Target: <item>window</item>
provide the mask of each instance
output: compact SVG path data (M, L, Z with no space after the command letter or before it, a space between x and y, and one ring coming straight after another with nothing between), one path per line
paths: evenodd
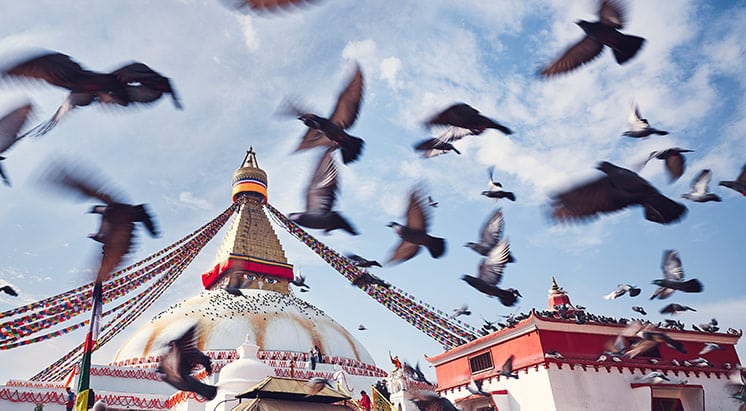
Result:
M469 358L469 363L472 375L476 373L493 368L493 364L491 354L489 351L482 354Z
M676 398L653 398L652 403L652 411L684 411L683 405L680 399Z

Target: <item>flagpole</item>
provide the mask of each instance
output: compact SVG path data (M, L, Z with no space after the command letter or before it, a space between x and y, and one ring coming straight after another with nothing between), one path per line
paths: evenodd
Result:
M77 387L77 395L74 411L84 411L88 410L90 389L90 380L91 358L100 329L100 323L102 312L102 280L97 280L94 286L92 297L92 314L88 333L87 333L84 345L84 351L80 366L80 370Z

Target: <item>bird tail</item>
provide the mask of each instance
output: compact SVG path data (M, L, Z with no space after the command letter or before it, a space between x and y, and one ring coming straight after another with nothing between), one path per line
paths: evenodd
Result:
M674 201L662 195L659 194L649 197L647 202L643 203L645 210L645 217L647 220L662 224L668 224L679 220L687 213L687 208L682 204Z
M614 56L618 64L623 64L630 59L634 57L644 43L645 39L640 37L628 35L622 35L620 41L614 45L613 50Z
M211 400L215 398L217 394L217 386L205 384L199 381L194 380L190 385L189 390L194 392L209 400Z
M497 295L498 298L503 305L509 307L514 305L517 301L517 296L512 291L508 290L504 290L500 289L500 291Z
M352 136L348 136L343 143L340 144L343 162L345 164L356 161L361 153L364 145L364 141L357 137Z
M446 248L446 244L445 239L431 236L428 236L428 240L426 246L428 250L433 258L438 258L442 256L445 252Z
M352 235L357 235L359 234L355 229L340 213L334 212L335 218L334 217L335 222L332 225L333 229L340 228L346 231ZM330 229L326 231L331 231Z
M702 284L699 280L695 279L691 279L687 281L686 281L681 284L679 289L684 292L697 293L702 292L703 288Z

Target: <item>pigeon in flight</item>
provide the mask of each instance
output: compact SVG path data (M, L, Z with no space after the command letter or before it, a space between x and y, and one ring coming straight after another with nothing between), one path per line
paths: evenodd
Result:
M663 259L661 266L663 273L663 279L657 279L652 282L659 287L650 298L651 300L656 298L663 299L667 298L676 290L693 293L697 293L702 291L703 287L700 281L696 279L692 279L684 281L684 274L681 261L677 250L664 250Z
M420 187L415 187L410 193L409 203L406 215L406 221L405 225L394 222L390 222L387 226L392 227L401 240L393 252L388 260L389 263L403 262L412 258L419 252L421 246L426 247L433 258L438 258L444 255L446 248L446 241L442 238L434 237L428 234L429 218L428 208Z
M667 131L659 130L650 126L648 120L642 117L636 104L633 102L631 112L628 121L631 129L623 133L624 136L635 138L644 138L654 134L659 135L665 135L669 134Z
M450 400L444 397L440 397L435 392L425 391L411 388L406 391L408 399L416 405L420 411L457 411L457 409Z
M653 325L645 325L639 321L634 321L628 325L621 334L626 337L636 337L641 339L636 342L630 348L623 356L627 358L634 358L639 355L643 354L655 348L662 343L673 349L682 353L686 353L682 343L670 337L663 332L655 331Z
M483 387L483 381L481 380L478 381L470 378L470 381L466 388L469 393L487 398L491 398L491 395L483 390L482 385ZM517 374L516 377L517 379Z
M466 136L474 134L472 130L451 126L444 131L440 136L423 140L414 145L415 151L420 151L423 158L430 158L447 153L449 151L453 151L457 154L462 154L451 144Z
M326 387L335 390L332 380L326 378L318 377L311 377L305 385L310 391L305 396L306 398L317 394L322 391Z
M309 228L322 229L327 233L336 229L342 229L353 235L358 234L351 224L339 213L332 210L338 191L338 173L333 156L335 149L327 149L321 158L306 190L306 212L289 213L288 218L297 224Z
M605 299L610 300L615 299L624 295L627 293L632 297L639 295L641 291L641 289L629 284L619 284L617 288L613 291L604 297Z
M564 357L560 352L556 351L552 351L544 354L545 359L546 358L553 359L557 359L561 360L565 358Z
M109 73L99 73L84 69L67 55L56 52L46 52L25 59L0 72L3 77L35 79L69 90L69 94L54 114L52 118L28 131L23 135L41 136L48 132L68 113L75 108L95 103L128 107L131 103L143 104L151 103L161 98L164 94L171 94L176 109L183 109L169 79L140 62L129 63Z
M716 343L706 342L703 347L701 351L699 353L700 356L716 350L724 350L724 348L723 347Z
M361 323L358 327L359 332L360 331L364 331L368 329L362 324Z
M309 128L304 135L300 144L295 151L299 151L318 146L334 148L340 147L343 163L347 164L358 159L364 145L364 140L350 135L345 131L353 126L358 116L363 94L363 75L359 65L357 65L354 74L338 97L334 110L329 118L325 118L301 109L291 102L286 101L286 107L283 111L294 115Z
M670 178L670 182L676 181L683 174L685 167L685 159L682 153L691 152L694 150L682 149L678 147L674 147L663 150L651 152L647 160L642 164L642 168L653 158L664 160L666 169Z
M718 202L722 201L718 195L709 192L709 185L712 173L709 169L705 169L691 182L691 191L682 195L683 198L696 202L700 202L700 203L712 201Z
M352 280L352 284L362 289L369 285L373 285L389 289L391 286L379 278L371 274L366 271L364 271L361 275Z
M510 259L509 241L505 239L499 242L480 263L477 277L466 275L461 277L468 285L489 296L497 297L504 306L513 306L517 301L517 297L522 297L519 291L513 288L503 289L497 286L502 278L504 269Z
M378 261L374 260L368 260L358 255L354 254L349 254L345 256L357 267L362 268L366 268L374 266L382 267Z
M736 180L731 181L727 180L719 182L719 185L729 188L740 193L744 196L746 196L746 163L742 168L740 174Z
M643 307L639 306L634 306L633 305L632 310L641 314L642 315L647 315L647 313Z
M503 237L504 229L504 219L502 211L499 207L494 212L483 225L480 231L479 243L471 242L466 243L465 246L484 256L488 255L489 253Z
M507 378L512 378L519 379L518 374L513 372L513 367L514 355L511 354L506 360L503 364L500 370L498 371L499 375L504 376Z
M449 319L454 319L462 315L467 316L471 315L471 312L466 304L464 304L458 308L454 309L452 314L450 316L449 314Z
M669 381L671 380L662 373L658 371L652 371L639 379L637 383L643 383L658 384L664 381Z
M687 311L698 311L691 307L675 303L671 303L662 308L660 311L661 314L671 314L671 315Z
M556 195L552 199L552 218L561 221L583 221L596 217L600 214L608 213L621 210L632 205L641 205L645 211L645 219L661 224L669 224L680 220L685 214L687 210L685 206L664 196L648 182L632 171L619 167L608 162L602 162L596 167L607 175L602 177L582 184Z
M237 10L240 12L245 13L254 12L259 14L271 12L281 12L299 8L306 5L316 3L318 0L222 0L223 3L229 8Z
M425 126L432 126L436 125L445 126L453 126L468 130L475 135L479 135L489 128L496 129L507 135L513 134L511 129L485 116L481 115L479 111L465 103L457 103L434 115L425 122Z
M161 356L156 372L160 375L161 379L170 385L180 390L194 392L209 400L214 399L218 391L216 386L204 384L191 375L192 369L199 364L203 366L207 371L209 376L212 372L212 367L210 358L197 349L198 339L198 328L195 324L180 337L168 343L168 351L165 355Z
M435 208L438 207L439 203L433 200L431 196L428 196L427 201L428 202L428 206Z
M290 283L294 285L301 288L309 288L311 287L307 285L305 281L306 281L305 276L302 275L300 271L298 271L298 272L294 274L294 279Z
M506 198L512 201L516 200L514 193L510 192L504 191L501 183L494 181L493 176L494 171L494 167L489 167L488 169L489 181L487 190L482 192L481 194L489 198L493 198L497 200L501 198Z
M569 48L557 59L541 70L540 74L546 77L571 71L593 60L600 55L605 46L610 47L618 64L622 65L637 54L637 53L646 39L636 36L621 34L617 29L622 29L625 23L625 11L620 1L612 0L600 0L599 5L599 21L593 22L582 20L575 22L585 32L585 36L578 42Z
M17 292L12 286L12 285L5 281L4 280L0 279L0 291L5 293L11 296L18 296Z
M106 204L91 207L90 213L101 214L101 221L98 232L89 235L90 238L103 244L103 254L96 279L100 281L107 280L111 274L126 256L131 252L134 241L135 223L139 222L143 224L152 237L159 237L159 232L152 217L145 204L133 205L125 203L121 196L112 192L101 182L96 180L91 173L85 174L73 171L72 167L59 164L51 166L47 171L47 181L62 189L80 196L98 199Z
M28 103L16 108L0 119L0 161L7 159L2 154L20 140L24 136L19 136L19 132L26 122L32 111L32 105ZM0 163L0 176L6 185L11 186L10 182L2 167L2 163Z

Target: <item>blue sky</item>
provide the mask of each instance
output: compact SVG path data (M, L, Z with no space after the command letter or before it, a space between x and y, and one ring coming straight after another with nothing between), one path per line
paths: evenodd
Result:
M337 250L385 260L397 241L387 222L402 221L408 189L422 181L440 206L433 211L431 233L448 239L447 255L436 261L424 253L401 265L374 270L375 274L447 312L466 302L474 313L465 320L478 328L484 318L544 307L553 275L574 301L599 314L631 317L631 305L644 305L652 321L665 318L656 312L669 301L697 308L678 317L688 325L718 318L722 327L746 328L741 312L746 309L740 241L744 237L746 198L716 185L718 180L735 179L746 160L746 119L744 52L746 6L741 2L629 2L626 32L648 39L639 54L623 67L616 64L607 49L596 61L568 75L542 81L535 73L583 35L575 20L595 18L595 1L398 1L322 0L317 5L281 15L244 15L230 11L218 0L180 0L111 2L51 0L7 3L0 18L0 56L33 47L64 52L90 70L107 71L136 59L171 78L185 108L178 112L167 99L137 111L86 107L73 112L45 137L21 142L6 153L4 167L14 185L0 188L0 276L22 291L19 299L0 295L1 310L62 292L88 281L98 246L84 236L98 227L98 218L85 213L90 205L46 192L36 178L52 158L73 158L97 168L136 203L148 202L164 235L156 240L141 233L132 262L159 250L219 214L230 202L230 177L250 145L269 176L269 202L287 214L304 208L303 192L319 154L312 152L291 154L305 129L299 121L274 115L284 97L298 96L321 115L327 115L356 61L365 75L365 95L358 121L350 131L367 142L361 161L340 168L341 191L337 207L358 228L362 235L312 233ZM637 207L579 226L554 225L545 218L549 194L597 174L593 166L604 159L629 168L655 150L676 146L696 150L687 155L687 170L679 181L670 185L660 160L649 163L640 174L673 199L688 191L691 179L705 167L713 170L712 190L724 198L722 203L692 204L684 221L666 227L646 221ZM333 317L362 340L380 366L388 367L388 349L413 363L441 351L439 345L349 285L312 252L276 228L290 262L301 269L313 291L301 295ZM525 298L509 309L469 288L459 277L475 272L481 257L461 245L476 238L482 223L496 206L502 206L515 263L507 267L502 285L518 288ZM466 102L515 131L510 137L491 131L456 143L462 155L450 154L425 160L411 146L428 135L421 121L454 102ZM31 376L84 339L83 331L45 343L0 353L0 381ZM649 302L665 248L680 251L686 276L699 278L706 288L702 294L677 294L664 302ZM141 324L164 308L201 290L200 274L210 268L224 232L220 233L165 295L135 325ZM0 110L4 114L25 97L36 105L34 124L49 117L66 95L63 89L40 85L29 89L0 84ZM622 137L632 99L653 125L672 133L639 141ZM491 164L496 176L519 200L498 203L481 196ZM601 298L623 281L643 287L642 296L608 301ZM106 363L124 339L121 335L94 356L94 362ZM369 331L356 331L361 322Z

